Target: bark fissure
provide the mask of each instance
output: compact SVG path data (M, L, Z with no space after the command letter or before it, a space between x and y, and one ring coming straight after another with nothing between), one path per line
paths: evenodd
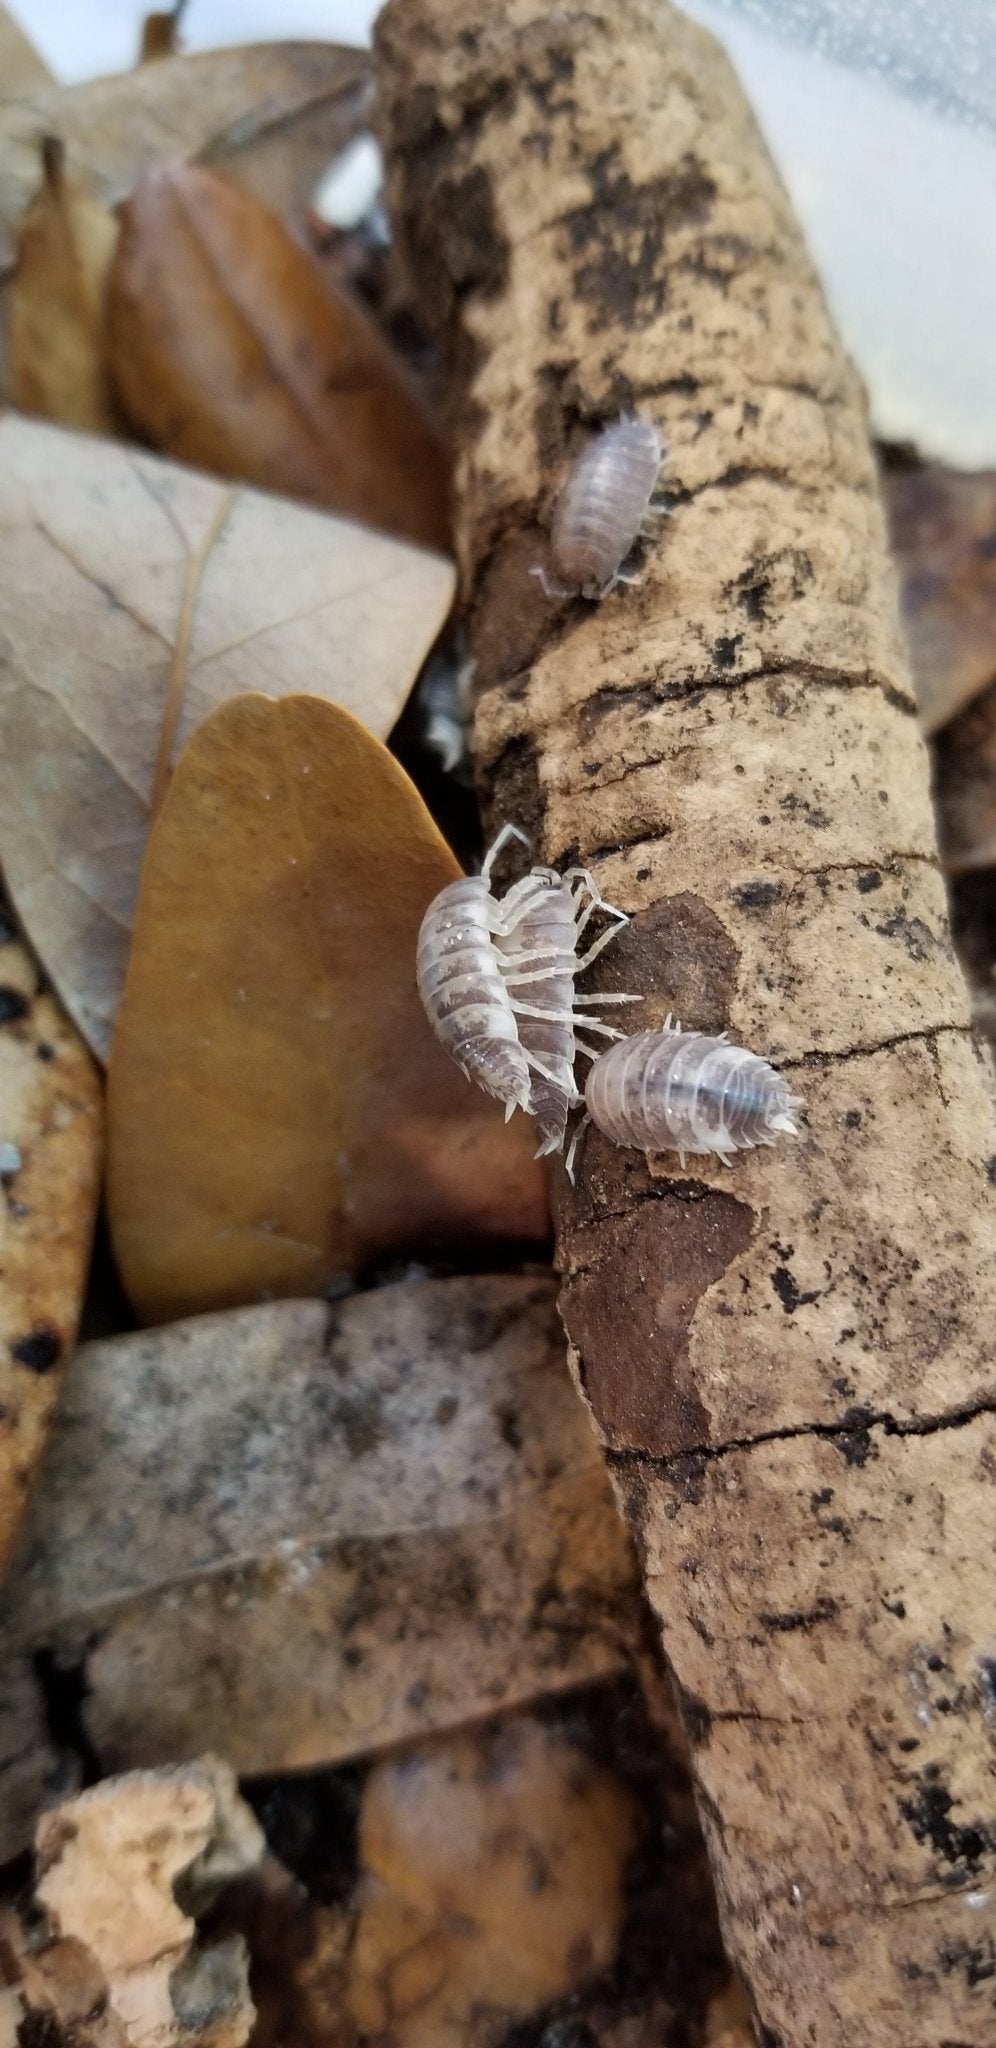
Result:
M857 1437L868 1438L876 1429L891 1437L926 1437L941 1431L961 1429L983 1415L996 1415L996 1393L964 1407L944 1414L903 1418L884 1412L875 1413L861 1409L850 1410L836 1423L810 1422L717 1443L702 1441L670 1457L632 1449L610 1448L605 1455L611 1471L642 1467L666 1475L669 1469L686 1468L689 1459L714 1464L736 1453L747 1453L767 1445L813 1438L836 1444L853 1444Z

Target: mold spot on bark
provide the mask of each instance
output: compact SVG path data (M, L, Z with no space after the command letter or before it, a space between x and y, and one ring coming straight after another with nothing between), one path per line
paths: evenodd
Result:
M573 274L578 297L589 306L593 332L617 321L636 329L655 321L667 299L667 285L660 252L677 229L705 222L716 197L716 186L695 157L688 154L676 169L638 186L622 166L620 145L614 143L593 159L589 167L591 202L565 215L564 227L577 262Z

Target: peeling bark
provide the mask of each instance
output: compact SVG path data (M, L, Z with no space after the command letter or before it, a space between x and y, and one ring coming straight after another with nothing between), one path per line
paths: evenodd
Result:
M592 981L645 994L633 1030L676 1011L689 1026L723 1028L788 1069L809 1107L802 1141L722 1171L713 1161L644 1160L587 1134L576 1191L558 1199L562 1303L579 1382L640 1550L688 1728L730 1947L751 1991L765 2048L980 2048L996 2042L996 1826L991 1742L996 1705L991 1539L996 1482L992 1221L996 1144L988 1082L948 935L927 784L860 387L835 335L793 217L726 60L704 33L655 0L605 0L550 11L536 0L390 0L379 29L383 126L400 260L415 307L447 352L457 464L457 537L479 687L474 744L488 812L528 828L539 860L588 863L607 897L634 915ZM633 406L662 426L672 511L638 585L602 602L550 601L527 571L543 558L551 505L565 463L602 422Z

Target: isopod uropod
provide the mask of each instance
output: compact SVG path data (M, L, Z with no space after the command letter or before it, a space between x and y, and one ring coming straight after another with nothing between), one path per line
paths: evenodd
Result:
M582 451L569 473L556 505L551 532L551 558L559 589L541 568L537 570L549 595L579 591L588 599L604 598L616 583L635 580L621 573L623 563L639 537L650 537L652 520L663 509L650 505L664 454L661 435L653 421L627 414L605 429Z
M544 1140L542 1151L562 1149L568 1112L580 1099L572 1074L578 1050L595 1057L595 1050L576 1037L578 1026L608 1037L618 1035L612 1028L578 1011L578 1005L633 998L575 995L574 976L594 959L626 918L604 903L588 871L576 869L563 878L552 868L535 868L497 901L490 892L490 876L497 855L510 837L525 838L518 828L506 824L491 847L479 876L462 878L443 889L430 905L420 929L416 963L417 986L432 1027L445 1049L472 1081L504 1102L509 1116L517 1105L535 1116ZM617 921L578 959L577 943L597 907L605 909Z
M646 1151L677 1150L684 1164L685 1154L714 1154L725 1162L737 1151L774 1143L780 1134L799 1135L795 1115L803 1100L792 1094L786 1080L763 1058L720 1037L683 1030L669 1018L661 1032L646 1031L617 1042L597 1058L587 1077L585 1096L588 1117L614 1142ZM571 1147L570 1168L578 1133Z

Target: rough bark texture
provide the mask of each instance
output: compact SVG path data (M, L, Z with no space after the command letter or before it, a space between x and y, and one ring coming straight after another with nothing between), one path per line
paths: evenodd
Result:
M903 651L860 386L842 354L788 206L729 66L708 37L657 0L605 0L552 10L533 0L390 0L379 34L392 211L413 301L448 353L457 454L458 540L480 686L475 742L488 812L533 832L537 859L583 861L634 921L607 955L602 986L646 992L633 1029L672 1009L779 1059L809 1102L804 1139L723 1173L708 1162L645 1161L588 1135L575 1194L560 1201L563 1307L580 1383L642 1553L689 1730L729 1939L769 2048L976 2048L996 2042L993 1734L996 1694L991 1538L995 1500L992 1214L996 1151L988 1084L948 939L922 748ZM672 512L639 585L603 602L551 604L527 570L543 557L550 505L565 462L598 425L633 405L661 423Z

